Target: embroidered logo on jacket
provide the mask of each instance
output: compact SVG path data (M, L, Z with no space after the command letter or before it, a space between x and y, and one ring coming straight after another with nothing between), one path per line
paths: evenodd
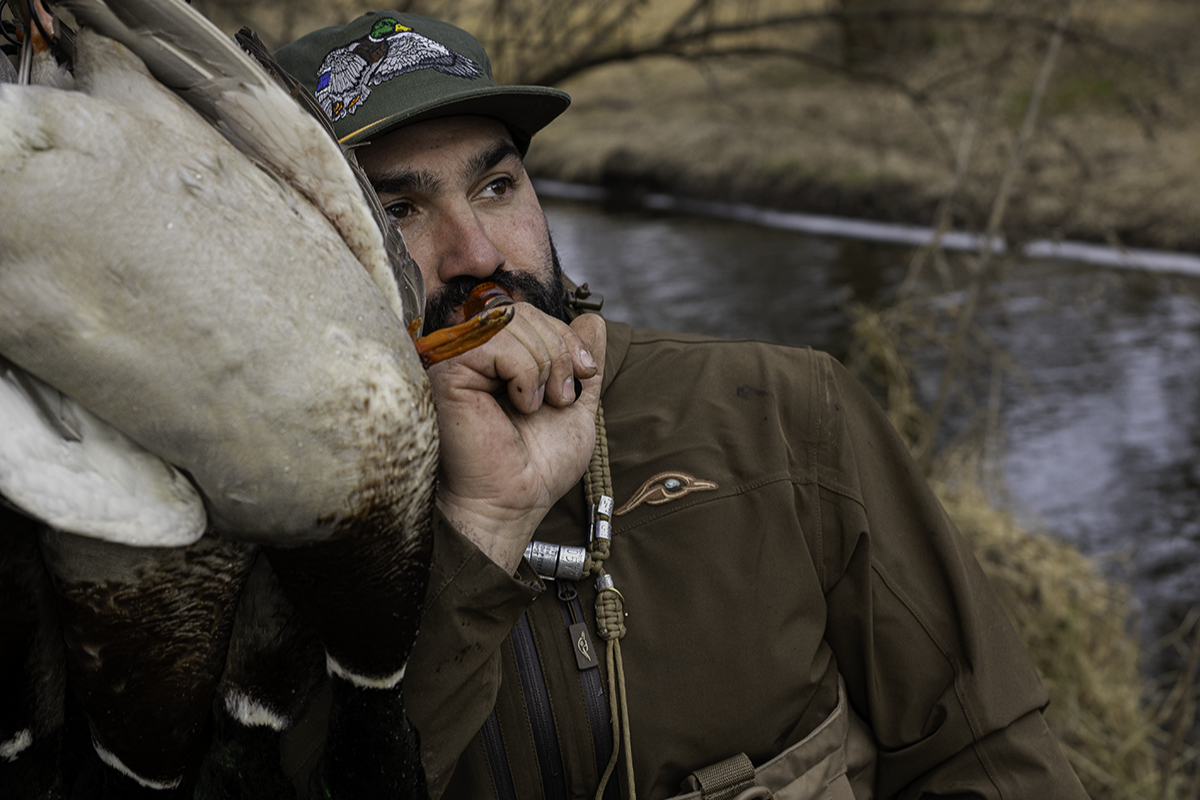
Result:
M371 94L371 88L400 75L424 69L433 69L444 74L470 79L478 77L482 72L475 62L416 32L388 16L377 21L368 33L354 42L329 52L319 68L316 98L327 115L335 122L355 113Z
M681 498L693 492L714 490L720 488L717 483L676 471L668 471L657 474L646 481L625 504L615 511L613 515L621 515L627 513L643 503L659 505Z

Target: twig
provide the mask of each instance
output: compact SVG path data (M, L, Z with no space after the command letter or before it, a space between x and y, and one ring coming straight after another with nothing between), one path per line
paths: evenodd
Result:
M934 235L930 241L917 250L910 263L906 276L898 288L898 294L903 297L912 291L929 256L935 251L940 250L943 239L951 224L950 209L954 200L965 182L968 172L969 161L979 117L983 107L981 95L977 95L972 99L970 112L964 122L957 153L954 181L950 189L941 200L935 214L935 226Z
M702 10L711 5L711 0L696 0L692 5L678 16L666 33L666 37L672 37L682 35Z
M958 319L954 342L940 380L938 392L930 421L932 430L936 431L944 412L950 389L990 268L994 246L999 239L1001 227L1025 148L1035 129L1040 107L1063 42L1064 34L1078 0L1068 0L1058 19L1034 87L1022 125L1012 149L990 214L983 245L966 301ZM932 456L932 446L920 454L919 462L927 469Z
M625 5L614 13L611 14L611 19L601 27L597 28L590 41L581 49L585 52L599 48L611 37L615 35L620 26L630 21L636 14L636 7L640 5L646 5L645 0L626 0ZM596 12L591 21L586 22L582 27L585 31L590 28L600 19L600 13ZM607 7L611 8L611 4L601 4L598 8L603 9Z

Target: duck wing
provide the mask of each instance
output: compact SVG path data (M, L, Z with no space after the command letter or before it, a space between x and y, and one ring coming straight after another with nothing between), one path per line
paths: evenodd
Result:
M176 547L191 544L204 535L206 514L201 497L181 472L136 444L65 395L0 359L0 454L0 494L21 512L63 531L136 546Z

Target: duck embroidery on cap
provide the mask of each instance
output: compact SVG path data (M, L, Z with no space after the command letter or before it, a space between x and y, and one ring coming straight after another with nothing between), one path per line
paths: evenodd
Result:
M469 79L481 76L481 69L475 62L418 33L389 16L377 21L367 34L345 46L333 50L326 55L318 72L316 98L327 115L335 122L355 113L370 95L371 88L400 75L424 69L433 69L444 74Z
M614 516L627 513L643 503L654 505L660 505L683 497L693 492L715 490L720 487L717 483L676 471L668 471L657 474L646 481L627 502L614 512Z

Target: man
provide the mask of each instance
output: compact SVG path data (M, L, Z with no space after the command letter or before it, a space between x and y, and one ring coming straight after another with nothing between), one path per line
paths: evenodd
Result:
M561 277L540 206L521 161L532 136L566 108L568 97L545 87L494 87L487 55L470 35L444 23L384 10L308 35L277 53L284 66L316 93L344 143L364 143L357 155L424 272L431 325L453 320L454 308L480 280L508 286L520 302L515 322L485 346L430 370L442 440L434 564L421 632L405 678L409 710L420 733L432 793L443 797L592 797L605 784L604 797L697 797L895 797L1085 797L1040 715L1048 699L984 577L873 400L829 357L806 350L637 330L564 306ZM608 472L616 505L597 510L611 524L611 546L593 544L589 566L604 579L546 581L521 557L529 542L586 547L593 533L584 483L595 498ZM603 620L594 619L598 582Z

